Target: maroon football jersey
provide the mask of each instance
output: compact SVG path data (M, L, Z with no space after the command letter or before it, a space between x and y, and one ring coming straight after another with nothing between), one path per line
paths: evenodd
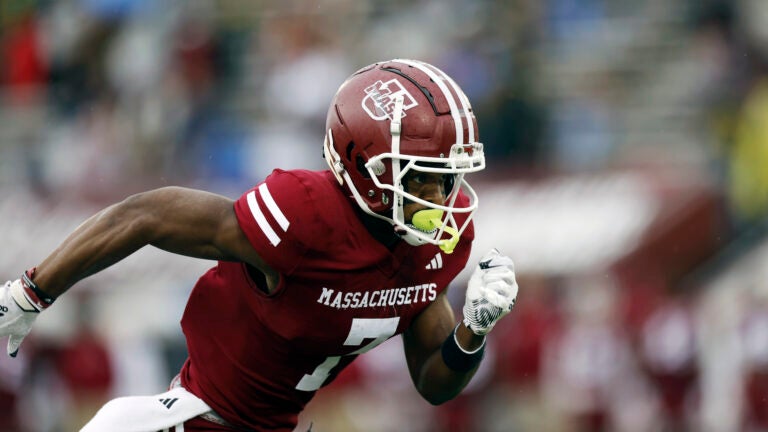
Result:
M474 230L470 224L453 254L445 254L433 245L413 247L400 240L392 251L373 238L362 223L351 201L329 171L276 170L262 183L236 200L235 210L240 226L254 248L264 260L282 275L273 294L267 294L256 286L243 263L221 262L200 278L191 294L182 321L190 356L181 373L183 386L201 398L232 425L259 431L290 431L295 427L299 413L319 388L327 384L359 354L406 330L416 315L426 308L464 267L469 255ZM458 200L467 203L463 194Z

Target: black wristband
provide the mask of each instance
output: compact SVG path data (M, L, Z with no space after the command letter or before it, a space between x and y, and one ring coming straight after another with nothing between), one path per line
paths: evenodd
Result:
M485 340L480 348L472 352L467 352L459 346L455 333L457 328L455 328L442 344L441 351L443 362L453 371L464 373L468 372L475 368L481 361L484 355L485 349Z

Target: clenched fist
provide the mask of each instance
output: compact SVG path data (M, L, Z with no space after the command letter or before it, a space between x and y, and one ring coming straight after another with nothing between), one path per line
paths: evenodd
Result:
M518 292L518 287L515 277L513 261L508 257L500 254L499 250L493 249L482 258L470 279L467 287L465 304L463 308L464 324L477 335L486 335L502 317L509 313L514 305Z

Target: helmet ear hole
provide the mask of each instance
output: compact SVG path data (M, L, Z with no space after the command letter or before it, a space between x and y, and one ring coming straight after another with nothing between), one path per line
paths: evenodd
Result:
M357 154L356 161L356 167L360 175L367 179L371 178L369 173L365 166L365 161L362 156L358 155Z
M351 155L355 145L354 141L350 141L347 145L345 150L346 158L346 159L350 161L352 160L352 156Z

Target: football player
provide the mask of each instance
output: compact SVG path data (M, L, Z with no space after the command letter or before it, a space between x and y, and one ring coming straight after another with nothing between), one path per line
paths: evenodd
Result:
M36 318L75 283L114 264L148 244L174 253L219 261L201 277L191 292L181 323L190 355L168 392L148 397L123 397L108 402L82 431L149 431L173 428L189 431L292 431L299 414L314 394L360 354L401 333L410 374L418 393L434 405L453 399L471 379L483 356L486 335L512 308L518 291L512 260L494 249L481 259L468 282L462 320L457 323L445 290L467 263L474 234L471 217L479 201L464 175L484 169L485 161L475 116L466 95L450 77L429 63L400 59L368 65L342 83L328 110L324 152L329 171L277 170L236 200L198 190L168 187L137 194L99 212L81 225L43 261L0 288L0 305L8 310L0 319L0 336L8 336L8 353L14 357Z

